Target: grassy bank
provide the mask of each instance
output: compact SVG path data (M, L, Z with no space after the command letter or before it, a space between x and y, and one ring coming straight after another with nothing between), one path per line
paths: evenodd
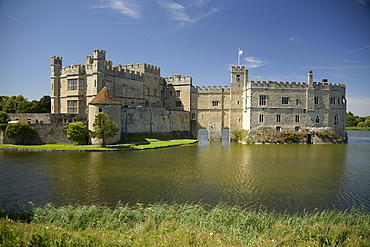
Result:
M264 210L248 211L222 204L215 207L209 208L199 204L155 204L144 207L140 205L133 207L118 205L113 209L103 206L67 206L57 208L49 204L42 208L31 208L27 210L16 210L9 213L2 211L0 221L0 246L149 246L370 246L370 217L368 213L360 210L349 212L320 211L291 214L273 212Z
M0 144L0 148L26 149L43 150L54 150L73 151L71 150L80 151L100 151L123 150L136 150L156 148L175 146L194 143L198 141L194 139L176 139L176 137L169 137L143 136L133 136L121 141L120 144L114 145L108 145L107 147L103 148L99 146L91 145L83 145L61 144L55 144L33 145L22 145L4 144Z
M370 131L370 127L346 127L346 130L353 130L366 131Z

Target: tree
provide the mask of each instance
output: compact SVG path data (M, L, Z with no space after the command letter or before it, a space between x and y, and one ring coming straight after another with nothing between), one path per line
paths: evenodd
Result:
M0 113L0 123L7 123L9 120L10 122L10 120L7 115L6 112L2 111Z
M6 128L5 133L8 138L13 139L15 144L24 144L33 139L35 133L35 129L28 124L24 122L18 122L16 123L9 123Z
M74 145L82 145L87 144L87 140L89 132L88 128L87 127L84 123L80 122L73 122L75 123L70 123L67 128L67 138L71 140L72 140Z
M3 107L3 111L7 113L15 113L16 111L15 107L15 103L12 101L7 101L7 104Z
M104 147L106 146L106 139L110 137L113 137L119 130L119 126L116 124L111 120L109 115L105 113L100 113L95 116L95 119L93 125L93 130L91 133L92 137L96 138L101 139L102 143L101 146Z
M10 120L7 115L6 112L2 111L0 111L0 131L5 131L7 124L8 120L9 122Z

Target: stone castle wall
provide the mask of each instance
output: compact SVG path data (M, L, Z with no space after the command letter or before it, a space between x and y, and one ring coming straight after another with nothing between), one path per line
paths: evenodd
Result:
M321 82L313 82L313 72L309 70L307 82L249 81L248 76L248 70L243 66L231 66L231 86L193 87L191 76L183 76L176 74L171 77L161 78L159 67L143 63L113 66L113 62L106 59L106 52L102 50L94 50L92 56L86 56L86 65L72 65L62 68L62 58L57 56L51 57L52 108L54 113L68 113L89 114L88 104L100 91L103 87L107 87L114 97L123 105L120 113L121 119L117 120L123 134L144 133L157 133L190 132L192 137L196 137L199 129L205 127L208 131L210 139L220 139L223 128L229 128L231 134L235 130L245 129L251 130L263 127L274 128L278 131L284 130L295 131L305 128L311 128L332 127L338 133L345 135L345 119L346 113L345 84L328 83L326 79ZM69 85L70 80L77 80L77 86L71 89ZM260 95L265 95L265 104L261 106ZM76 102L74 107L68 106L70 100ZM282 98L286 98L286 103L282 103ZM178 116L178 121L171 121Z

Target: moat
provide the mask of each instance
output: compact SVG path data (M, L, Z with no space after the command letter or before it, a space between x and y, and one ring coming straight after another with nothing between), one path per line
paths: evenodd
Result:
M330 145L245 145L234 142L209 142L201 140L199 144L179 147L140 151L114 152L41 152L0 150L0 207L26 206L30 201L37 205L48 203L62 205L71 203L94 204L105 204L113 206L120 201L125 204L164 202L201 202L213 205L221 201L247 208L253 209L261 206L280 210L299 211L305 209L349 209L353 206L363 206L370 212L370 132L349 131L349 143Z

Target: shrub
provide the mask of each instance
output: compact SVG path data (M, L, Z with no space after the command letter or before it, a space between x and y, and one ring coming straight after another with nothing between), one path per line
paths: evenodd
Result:
M70 123L67 128L67 138L71 140L72 140L74 145L82 145L87 144L87 140L89 132L89 131L86 125L81 122L73 122L75 123Z
M29 126L29 124L24 122L19 122L15 123L12 123L8 124L6 128L5 133L8 138L13 139L15 144L26 144L26 143L34 138L35 130L33 127Z

